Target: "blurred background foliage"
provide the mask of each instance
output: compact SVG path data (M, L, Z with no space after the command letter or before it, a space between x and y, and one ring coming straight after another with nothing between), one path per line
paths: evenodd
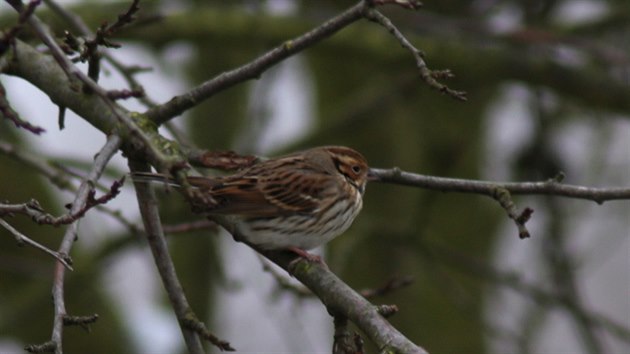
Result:
M508 87L516 86L528 93L529 140L513 156L507 168L510 180L548 179L567 167L558 158L555 132L575 124L589 124L594 129L629 123L630 3L626 1L566 1L455 0L426 2L424 9L414 13L392 5L381 8L417 47L425 52L430 69L451 69L457 77L446 82L451 88L468 91L469 102L463 103L429 89L419 78L412 58L382 27L363 20L299 54L300 69L312 100L311 128L289 143L262 150L257 142L275 111L273 107L293 98L290 94L273 102L263 88L261 97L251 93L280 71L273 68L256 83L249 82L222 92L188 113L180 127L198 147L273 155L314 145L337 144L355 147L376 167L398 167L423 174L476 179L494 175L484 170L495 151L488 151L487 140L489 115ZM454 266L444 261L437 250L448 250L460 256L492 264L497 238L516 237L516 229L499 227L507 222L504 213L492 200L474 195L448 194L390 185L370 185L364 201L364 210L348 233L329 244L326 257L331 268L355 289L379 286L394 276L413 276L413 284L374 301L397 304L401 311L390 321L412 340L433 353L478 353L492 351L486 338L493 335L483 314L489 281L461 262ZM173 51L184 50L187 56L182 77L191 86L252 60L269 49L312 28L354 3L349 1L143 1L139 23L118 34L122 44L138 46L167 65ZM118 254L145 245L137 236L124 232L90 248L74 247L75 269L66 282L67 303L74 314L98 313L101 318L88 336L76 328L66 329L66 352L122 353L133 347L116 305L102 285L108 266ZM41 342L50 335L52 313L50 296L51 260L28 248L16 249L14 240L4 230L0 232L0 336L24 343ZM177 269L191 304L200 317L211 320L221 305L213 301L216 286L228 282L223 271L234 260L222 259L215 238L205 229L170 238L170 245ZM18 203L36 197L46 209L60 213L63 207L50 192L49 183L6 154L0 154L0 199ZM128 2L84 2L67 5L94 29L104 20L111 21L128 6ZM552 249L559 249L564 236L561 225L572 222L567 212L553 214L567 205L541 198L534 218L558 218L535 236L558 238ZM41 227L23 218L9 219L16 228L55 249L63 228ZM165 224L196 220L177 196L168 193L162 206ZM0 134L3 141L28 148L28 141L3 119ZM42 6L37 12L61 35L69 26ZM0 28L7 28L16 18L5 3L0 6ZM582 6L602 12L582 21L571 10ZM571 182L581 184L608 180L583 180L576 175ZM259 110L252 109L255 100L265 101ZM108 229L88 230L107 235ZM617 203L623 208L627 216L628 204Z

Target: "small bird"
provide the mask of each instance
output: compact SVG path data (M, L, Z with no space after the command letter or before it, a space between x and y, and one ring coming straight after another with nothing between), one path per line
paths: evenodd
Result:
M368 166L365 158L355 150L341 146L323 146L264 161L231 175L220 177L188 177L188 182L204 196L204 202L193 204L194 210L209 215L229 215L233 217L238 234L248 242L264 250L290 250L302 257L312 261L322 261L306 251L328 242L348 229L362 208L362 199L368 179ZM154 174L137 174L134 178L143 180L164 181L165 176Z

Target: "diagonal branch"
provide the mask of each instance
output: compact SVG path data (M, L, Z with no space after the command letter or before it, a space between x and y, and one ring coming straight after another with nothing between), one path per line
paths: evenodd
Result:
M200 337L206 339L222 350L233 351L229 343L218 338L208 331L203 323L199 321L190 306L177 276L176 271L168 250L160 218L155 195L151 186L145 183L135 182L135 189L149 245L154 259L169 299L177 317L189 354L200 354L204 353ZM145 163L130 160L129 164L132 172L150 172L149 166Z
M415 59L422 78L429 86L460 100L466 100L465 93L453 90L438 82L436 78L453 76L449 71L431 71L422 58L420 51L414 47L409 42L386 17L374 9L374 5L381 5L389 1L371 1L363 0L331 19L302 35L291 40L288 40L254 60L238 68L224 72L181 95L174 97L166 103L153 107L144 114L159 125L164 123L187 110L195 106L200 102L211 97L221 91L248 80L258 78L263 72L287 58L331 36L351 24L363 18L367 18L384 26L402 43L404 47L410 50ZM418 7L417 1L393 1L406 9L414 9Z
M209 98L221 91L247 80L258 78L265 71L276 64L318 42L331 36L340 30L363 17L364 10L368 6L363 0L340 14L308 32L292 40L288 40L249 63L235 69L222 73L181 95L174 97L166 103L152 108L144 114L159 125L179 115L196 105L201 101Z
M2 226L12 234L13 234L19 246L20 245L27 244L50 255L55 258L65 266L68 270L73 270L72 265L72 259L67 255L63 255L58 252L53 251L37 242L29 238L21 233L0 217L0 226Z
M461 101L467 101L466 92L454 90L436 80L439 78L452 78L453 76L450 70L442 70L434 71L429 69L423 57L423 53L414 46L409 41L391 21L391 20L374 8L368 8L365 13L366 18L385 27L401 44L406 49L410 51L415 61L422 80L430 87Z
M324 265L302 260L295 263L295 255L290 252L276 251L262 251L253 246L248 245L285 270L291 269L292 275L301 282L315 294L327 308L329 313L335 317L344 317L350 320L370 338L379 347L379 352L385 353L427 354L425 350L412 342L391 325L379 312L378 308L369 302L340 279ZM238 240L243 239L228 218L213 216L216 222L221 225Z
M122 143L122 139L116 135L110 135L106 143L96 156L91 170L87 177L82 183L70 208L70 214L75 214L84 209L95 181L99 179L109 161L118 150ZM66 316L66 310L64 296L64 286L65 270L61 263L57 263L55 267L52 293L55 312L51 342L55 343L55 354L63 354L62 344L64 320ZM64 255L69 254L72 246L77 237L78 221L74 221L68 228L65 233L58 251L59 254Z

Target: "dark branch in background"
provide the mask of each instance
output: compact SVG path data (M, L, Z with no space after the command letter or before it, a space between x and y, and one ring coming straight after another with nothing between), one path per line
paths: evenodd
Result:
M358 292L364 297L368 299L386 295L399 289L411 285L413 282L413 277L409 276L403 277L394 277L389 280L383 285L377 288L364 289Z
M503 270L499 270L486 262L476 259L464 254L434 243L425 244L417 249L430 259L456 269L467 275L476 277L482 280L487 281L512 290L520 295L528 298L532 301L544 306L555 306L572 311L580 311L582 317L586 318L600 329L605 330L622 341L630 344L630 330L621 324L611 320L602 314L590 312L583 308L577 309L566 296L561 296L554 290L550 290L547 284L534 284L525 280L521 274Z
M287 291L300 298L313 297L314 295L309 289L300 284L295 284L286 277L278 272L265 261L261 255L261 260L263 267L263 271L268 272L276 281L279 290ZM413 281L413 277L408 276L404 277L394 277L390 279L384 284L376 288L369 288L357 291L360 295L367 299L383 296L404 287L411 285Z
M362 339L358 333L352 331L350 328L348 319L342 316L334 316L334 337L332 352L334 354L363 354L364 352Z
M187 110L195 106L201 101L209 98L221 91L248 80L258 78L263 72L287 58L331 36L340 30L361 19L376 17L380 21L388 21L389 25L379 22L389 29L394 28L390 21L383 15L374 10L371 1L362 1L338 15L308 32L292 40L288 40L249 63L230 71L224 72L214 78L203 83L184 94L174 97L166 103L152 108L145 113L147 117L159 125L164 123ZM459 99L464 98L463 93L451 90L435 81L435 77L448 77L444 72L431 72L426 65L416 49L396 30L399 35L397 39L405 41L414 54L423 79L432 87ZM410 0L408 1L394 1L389 3L397 4L407 8L414 8L418 2Z
M204 352L200 337L207 340L222 350L233 350L228 342L221 340L210 333L202 322L198 320L190 306L177 276L175 268L169 253L161 223L155 195L151 186L145 183L134 182L135 190L149 245L156 265L169 299L177 317L189 354L203 354ZM151 172L148 164L140 162L129 160L129 167L132 172Z

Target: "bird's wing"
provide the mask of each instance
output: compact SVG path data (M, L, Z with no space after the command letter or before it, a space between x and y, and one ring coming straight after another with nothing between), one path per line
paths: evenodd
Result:
M326 189L330 189L331 176L313 171L290 170L281 173L250 175L237 175L211 180L195 177L189 178L189 182L211 196L215 203L201 209L205 212L220 214L230 214L261 217L305 213L312 212L321 206Z

